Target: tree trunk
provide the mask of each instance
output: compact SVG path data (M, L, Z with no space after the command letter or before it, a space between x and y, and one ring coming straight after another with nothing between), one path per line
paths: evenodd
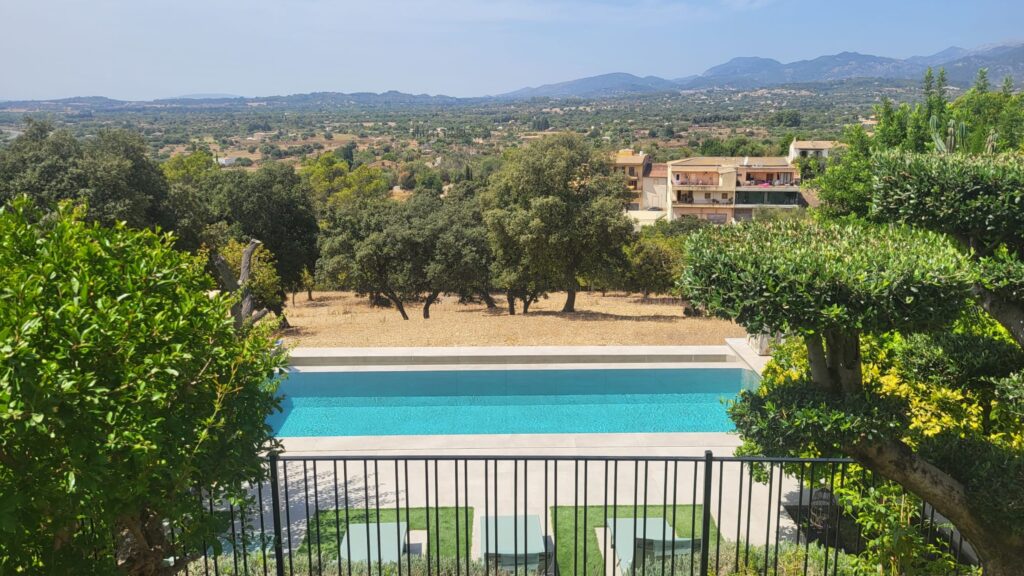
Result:
M575 304L577 291L579 287L577 282L573 281L570 287L567 291L567 297L562 309L562 313L575 312Z
M819 388L829 392L835 392L835 387L829 370L824 347L821 336L817 334L804 336L805 344L807 348L808 358L812 380Z
M532 298L528 295L522 299L523 303L523 314L526 315L532 302Z
M175 555L173 547L167 539L163 525L159 518L147 511L143 511L138 514L120 518L118 522L118 532L116 542L116 559L120 571L128 574L142 576L152 576L175 573L177 568L163 566L163 559Z
M509 315L516 315L516 306L515 304L516 298L512 292L507 292L506 295L508 306Z
M430 308L432 304L436 301L439 295L438 290L429 294L425 301L423 309L423 319L430 319Z
M403 304L396 294L392 292L385 292L384 294L388 300L392 302L395 306L404 320L408 320L409 318Z
M248 284L251 271L251 263L254 252L262 243L258 240L252 239L243 251L239 277L235 278L230 266L222 255L214 253L210 257L214 268L219 276L222 289L232 293L241 289L241 299L231 308L231 314L234 320L235 328L240 331L248 325L254 324L268 313L267 309L255 310L255 302Z
M860 391L862 384L862 376L861 357L859 333L852 331L826 331L825 336L827 357L830 374L833 380L845 394L852 394Z
M307 293L307 301L312 301L313 299L313 290L311 287L307 287L306 291Z
M497 307L495 301L491 295L487 290L478 290L479 294L482 300L486 305L488 309L494 309Z
M1019 574L1024 563L1024 538L1014 536L1007 531L984 524L973 512L964 486L959 482L915 453L907 446L897 441L882 439L862 440L853 446L844 447L844 451L872 470L898 483L930 504L956 527L979 554L986 576L1009 576Z
M291 293L291 303L293 307L295 304L296 293L297 292L293 291Z
M1024 308L1001 298L996 294L980 286L975 286L973 290L983 308L988 312L1009 331L1019 346L1024 347Z

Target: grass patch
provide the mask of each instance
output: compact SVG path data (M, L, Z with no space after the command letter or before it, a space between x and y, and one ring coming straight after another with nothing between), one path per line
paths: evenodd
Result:
M568 506L555 508L554 514L557 519L557 529L554 533L556 544L556 556L560 574L583 574L585 568L587 575L600 576L604 574L604 547L599 547L595 529L605 526L605 506L576 507ZM646 512L647 518L664 518L674 527L677 538L701 538L702 505L676 505L673 522L673 506L647 505ZM638 519L644 516L644 506L608 506L607 511L608 518L633 518L634 510ZM712 520L709 538L717 539L717 528ZM689 564L690 560L676 558L677 572L681 563ZM613 554L610 541L608 547L609 555ZM669 558L666 563L666 573L671 562ZM574 539L574 525L579 527ZM586 546L586 557L584 557L584 546ZM574 522L574 509L577 514Z
M432 558L437 554L441 558L465 558L471 549L471 541L473 525L473 508L459 507L428 508L409 508L408 513L408 530L428 530L427 544L421 555L427 556L428 551ZM327 509L319 512L297 552L298 556L308 557L311 552L315 562L317 554L317 539L319 527L319 550L324 558L336 558L348 526L344 510ZM407 522L405 508L399 511L394 509L381 509L378 516L377 510L348 510L348 524Z

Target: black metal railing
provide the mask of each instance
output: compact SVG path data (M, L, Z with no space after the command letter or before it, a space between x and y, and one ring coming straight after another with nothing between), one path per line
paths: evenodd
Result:
M252 500L243 506L208 502L209 513L230 515L230 530L216 543L204 543L202 551L182 551L185 574L340 575L474 576L507 573L606 576L769 574L837 575L854 573L850 557L865 550L865 538L840 494L850 486L873 487L877 480L849 460L742 457L717 457L708 451L703 457L487 456L271 456L269 480L251 489ZM969 545L926 503L911 515L929 541L957 558L956 574L975 560ZM918 502L904 493L908 506Z

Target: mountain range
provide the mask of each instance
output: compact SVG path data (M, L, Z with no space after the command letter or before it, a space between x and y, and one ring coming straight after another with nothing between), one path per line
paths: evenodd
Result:
M1004 44L971 50L953 46L931 55L901 59L849 52L821 56L812 59L783 63L771 58L753 57L738 57L708 69L699 75L668 79L652 76L641 77L626 73L613 73L535 87L530 87L499 95L500 98L518 99L542 97L551 98L598 98L624 95L721 88L730 89L750 89L790 84L831 82L861 78L873 78L891 80L920 80L928 67L946 68L948 81L955 85L967 85L973 81L979 68L988 68L990 78L994 84L1009 75L1017 82L1024 80L1024 44Z
M990 81L996 86L1006 76L1012 77L1019 87L1024 80L1024 43L1006 43L967 50L956 45L933 54L902 59L846 52L786 63L764 57L738 57L708 69L701 74L672 79L619 72L526 88L494 96L459 98L441 95L409 94L395 91L350 93L328 92L249 98L227 94L194 94L143 102L129 102L100 97L84 97L39 101L0 101L0 110L35 111L58 111L86 114L96 111L135 110L157 108L200 109L242 109L253 106L324 109L324 108L470 105L478 102L540 98L563 99L571 98L592 99L713 89L756 89L776 86L831 83L862 79L880 80L896 83L919 82L928 67L940 67L946 70L949 84L960 86L970 86L980 68L988 68Z

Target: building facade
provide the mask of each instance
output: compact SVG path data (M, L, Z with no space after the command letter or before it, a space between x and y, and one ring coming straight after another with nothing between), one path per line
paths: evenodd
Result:
M667 163L667 192L666 205L670 207L666 215L670 220L686 214L719 223L752 219L754 209L761 206L796 209L801 206L799 169L789 163L785 157L693 157Z
M621 149L614 156L613 163L614 169L625 176L628 188L634 193L630 208L639 209L642 204L642 181L645 175L651 170L651 158L643 152L635 152L631 149Z
M648 155L628 149L619 150L613 157L614 168L623 174L633 195L627 207L628 214L641 226L652 224L661 218L671 220L687 214L718 223L727 223L752 219L755 208L763 207L797 209L807 205L800 191L800 158L815 157L826 159L838 143L830 141L793 141L788 157L691 157L664 163L652 163Z
M785 158L790 164L794 164L801 158L818 158L827 159L837 143L833 141L819 141L809 140L805 141L795 140L790 144L788 156Z

